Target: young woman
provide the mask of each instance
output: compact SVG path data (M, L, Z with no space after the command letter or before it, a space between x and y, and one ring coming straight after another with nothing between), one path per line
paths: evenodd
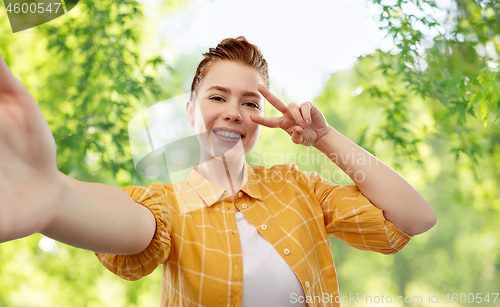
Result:
M414 188L395 171L345 137L328 124L320 110L310 102L286 105L269 91L267 64L259 50L243 37L223 40L216 48L211 48L199 65L192 86L191 98L186 105L187 117L197 133L201 150L200 163L195 166L187 179L175 184L153 184L147 187L126 187L121 189L103 184L80 182L57 171L55 145L49 128L31 95L12 75L1 57L0 62L0 223L0 243L39 232L64 243L96 252L97 257L109 270L128 280L136 280L150 273L159 265L163 265L161 306L338 306L340 297L328 236L333 235L356 248L390 254L400 251L414 235L427 231L437 222L432 209ZM257 142L262 125L285 130L295 144L315 147L325 154L352 178L356 185L342 186L328 181L316 174L298 170L294 164L278 165L269 168L248 166L243 157ZM264 98L283 115L276 118L264 118ZM353 154L357 159L345 159Z

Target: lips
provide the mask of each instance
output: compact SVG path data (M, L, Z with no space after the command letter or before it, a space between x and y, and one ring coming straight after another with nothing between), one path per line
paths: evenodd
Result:
M218 131L231 132L235 133L241 136L241 138L245 138L244 137L243 133L237 130L223 127L219 127L219 128L212 129L212 132Z

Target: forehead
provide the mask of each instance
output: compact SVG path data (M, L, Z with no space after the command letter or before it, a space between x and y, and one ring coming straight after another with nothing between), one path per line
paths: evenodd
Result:
M207 67L206 73L200 85L200 90L204 92L211 87L216 86L221 86L236 90L236 91L249 90L257 91L257 87L259 83L264 83L264 79L259 71L252 67L232 61L219 61Z

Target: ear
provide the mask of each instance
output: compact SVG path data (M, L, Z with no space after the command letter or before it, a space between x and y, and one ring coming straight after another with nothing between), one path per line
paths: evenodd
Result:
M185 109L189 122L191 126L194 126L194 108L193 104L189 99L186 103Z

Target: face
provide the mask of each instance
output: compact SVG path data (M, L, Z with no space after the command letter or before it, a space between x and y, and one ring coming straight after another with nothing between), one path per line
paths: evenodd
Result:
M230 61L219 61L208 67L208 71L199 86L196 97L194 102L190 101L186 104L186 111L189 119L194 125L201 147L202 154L218 159L223 153L225 159L230 160L240 158L254 146L258 139L261 127L250 119L250 115L264 115L264 99L257 89L259 83L265 84L263 77L257 69L238 63Z

